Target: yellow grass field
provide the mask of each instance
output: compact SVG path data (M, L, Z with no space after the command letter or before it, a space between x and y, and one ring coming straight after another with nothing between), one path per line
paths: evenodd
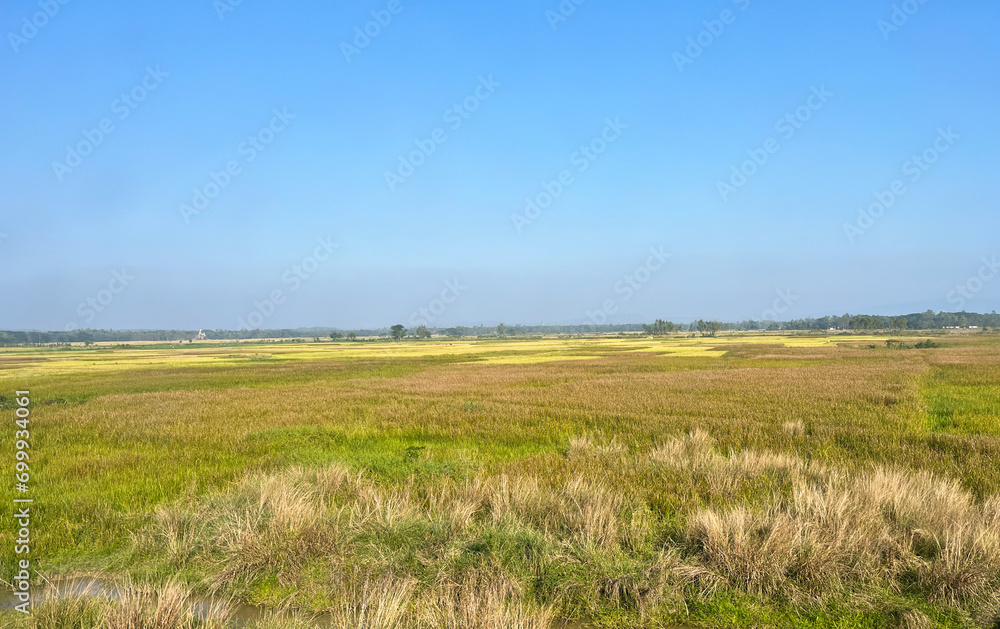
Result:
M97 619L109 626L149 626L169 611L177 621L157 628L239 625L229 607L214 614L192 614L190 602L203 595L264 610L244 626L380 627L559 627L567 619L593 627L998 627L1000 618L1000 336L902 336L903 347L886 347L887 336L842 335L619 337L407 341L198 343L0 349L0 411L9 418L0 439L13 471L15 390L31 391L30 449L34 583L87 574L130 594L113 599L48 602L29 621L10 611L0 614L2 626L71 627ZM14 570L13 481L2 488L0 551L5 575ZM935 347L912 348L922 338L933 338Z

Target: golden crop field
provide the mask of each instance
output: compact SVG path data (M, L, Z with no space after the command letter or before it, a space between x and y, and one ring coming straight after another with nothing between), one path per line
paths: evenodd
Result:
M933 337L937 347L886 346L886 336L615 337L379 342L262 342L0 349L0 407L13 427L15 390L31 391L32 558L48 582L85 575L118 588L113 599L71 598L46 603L28 620L8 612L0 614L3 626L80 627L100 621L111 627L220 627L237 623L240 605L264 610L242 625L255 627L472 628L615 627L997 627L1000 622L1000 336ZM16 529L0 530L3 570L14 573ZM3 483L4 522L12 522L14 484ZM188 603L208 594L213 612L195 614ZM4 452L13 453L14 427L0 434Z

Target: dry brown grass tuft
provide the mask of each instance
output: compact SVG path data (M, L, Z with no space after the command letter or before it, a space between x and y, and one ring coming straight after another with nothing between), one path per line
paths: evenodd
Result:
M741 507L723 512L710 509L700 511L693 517L689 526L689 534L703 560L713 569L727 576L732 584L749 592L761 594L773 594L785 588L786 576L795 558L796 549L801 546L800 539L801 531L792 519L783 514L775 513L757 513Z
M85 594L80 596L67 597L52 601L47 601L34 607L29 618L21 618L7 626L20 627L29 627L33 629L88 629L106 626L108 611L108 606L105 601L92 598ZM0 624L8 625L1 620Z
M782 430L788 435L792 437L800 437L805 435L805 423L800 419L793 421L787 421L782 423Z
M275 530L302 531L315 525L319 517L319 507L314 489L303 487L295 481L304 475L300 469L292 469L285 475L274 477L265 477L260 480L259 495L259 513L269 520L269 526Z
M252 581L268 570L280 568L279 576L294 571L310 557L333 551L344 533L337 510L332 507L332 498L340 493L349 493L356 487L354 479L342 467L334 466L311 472L293 468L277 474L248 476L231 492L193 510L180 508L182 516L168 509L158 514L159 536L169 546L196 550L217 565L214 577L207 582L213 588L225 586L235 579ZM174 521L196 521L200 541L194 542L176 532L189 532L193 527L167 526Z
M490 516L495 524L509 521L532 526L566 543L576 542L606 548L617 547L626 527L622 515L626 501L621 492L597 479L582 477L575 477L556 487L551 487L534 478L501 476L493 486L488 501ZM641 532L632 531L631 536L641 535Z
M653 462L667 465L688 471L702 471L715 468L722 462L723 458L714 449L715 442L707 431L697 428L682 438L671 438L663 445L651 451L648 458Z
M585 436L577 436L570 439L567 451L567 458L572 459L588 459L596 457L618 457L623 455L627 451L626 447L615 439L606 444L598 444L591 437Z
M899 629L931 629L934 625L929 617L921 611L917 609L909 609L900 614L899 620Z
M798 592L812 596L834 595L845 588L883 583L896 584L907 572L916 572L920 584L930 598L957 607L965 603L986 604L998 599L996 588L1000 578L1000 531L997 527L996 499L977 506L971 495L952 480L939 478L929 473L882 468L850 474L784 456L746 452L729 457L713 456L705 452L705 436L693 434L688 441L679 440L669 446L674 455L664 459L662 450L651 458L703 475L717 491L732 493L742 480L777 474L790 483L790 495L774 495L768 508L710 507L693 512L688 524L688 536L697 557L712 571L724 576L732 585L754 594L769 595Z
M426 500L424 507L429 514L440 514L448 522L451 536L459 536L472 526L482 511L488 499L490 490L483 478L477 478L460 485L448 480L442 482L433 487L427 489Z
M364 486L358 490L358 499L351 511L351 527L356 528L363 528L372 524L387 529L394 527L405 520L409 520L418 517L418 507L413 501L410 494L405 488L389 490L384 490L371 486Z
M165 551L170 562L178 566L183 566L198 553L200 541L205 537L204 519L195 516L191 510L161 506L154 513L152 530L145 539L138 540L140 544Z
M918 610L911 609L904 611L901 615L899 625L900 629L929 629L934 625L931 621L925 614Z
M344 576L342 580L332 585L331 590L336 593L336 603L330 610L332 625L338 629L395 629L402 626L417 583L409 579L400 579L389 575L374 577L355 571Z
M301 615L297 615L286 613L280 613L272 611L248 622L243 629L316 629L317 623L311 618Z
M334 463L317 470L314 474L317 495L325 499L329 499L342 493L355 479L360 480L360 474L352 474L351 470L344 464Z
M979 523L969 522L955 525L945 532L943 537L934 539L937 549L936 556L920 569L920 581L933 599L943 601L957 607L964 602L980 602L995 603L1000 600L1000 594L997 590L996 576L1000 568L1000 530L983 528Z
M482 573L471 573L460 584L452 583L439 584L424 599L419 625L420 629L548 629L553 619L551 607L534 608L526 605L520 586L510 580L495 576L488 576Z
M105 618L105 629L217 629L222 629L229 624L233 616L233 607L227 603L216 603L202 613L197 613L190 599L190 592L177 581L173 580L160 587L156 587L126 582L115 588L116 597L108 605L108 611Z

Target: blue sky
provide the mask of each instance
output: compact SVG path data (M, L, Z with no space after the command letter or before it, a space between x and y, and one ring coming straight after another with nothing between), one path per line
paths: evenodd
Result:
M958 308L955 286L966 285L1000 253L998 211L1000 5L984 0L895 2L862 0L821 3L751 0L699 2L514 0L500 4L414 0L280 4L246 0L234 7L209 0L147 4L48 0L20 1L6 2L0 25L7 45L0 53L0 266L0 328L233 328L254 313L264 327L370 327L424 320L433 325L759 318L784 293L781 319L847 312L893 313ZM1000 279L977 283L964 308L987 313L1000 305ZM859 218L858 209L878 202L877 192L888 206L874 219ZM526 198L552 202L528 216ZM199 192L215 197L192 213Z

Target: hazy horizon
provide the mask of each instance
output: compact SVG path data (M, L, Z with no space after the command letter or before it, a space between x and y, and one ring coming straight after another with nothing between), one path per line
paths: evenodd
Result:
M830 317L855 316L861 315L891 318L932 312L936 315L945 314L982 316L997 315L996 311L989 312L963 311L934 311L929 309L917 312L894 312L872 313L854 312L830 313L814 316L771 319L750 318L739 320L723 320L701 317L667 318L659 317L644 319L631 318L627 316L611 316L603 323L597 324L590 320L578 321L551 321L529 322L490 320L449 325L439 325L421 320L410 323L406 330L411 333L420 325L425 325L432 330L438 330L456 328L495 328L502 324L508 329L520 327L546 327L602 326L606 327L627 326L638 326L652 323L656 318L682 325L692 324L700 320L711 321L719 321L724 324L737 324L753 321L766 324L773 323L783 324L797 321L814 320ZM211 330L224 332L289 330L298 331L338 330L343 332L387 330L396 323L404 323L402 319L391 323L373 324L350 327L323 325L312 325L289 327L276 327L264 326L260 328L242 327L237 326L216 328L206 327L184 328L102 328L74 327L67 330L51 330L24 328L9 328L1 331L43 333L56 333L68 331L96 330L118 332L145 332ZM803 331L798 328L787 328L792 331Z

